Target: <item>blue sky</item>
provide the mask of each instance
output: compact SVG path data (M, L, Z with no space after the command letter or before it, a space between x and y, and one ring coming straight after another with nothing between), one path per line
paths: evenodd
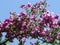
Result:
M18 7L22 4L27 4L29 2L32 4L36 3L34 2L39 2L41 0L0 0L0 19L2 22L5 18L9 17L9 12L14 12L14 11L18 13L21 11L22 11L22 9ZM52 6L48 7L49 10L55 12L56 13L60 13L60 9L59 11L60 7L60 0L48 0L47 2Z
M17 14L22 11L23 11L20 7L21 4L27 4L29 2L32 4L36 3L34 2L39 2L41 0L0 0L0 20L2 21L7 18L8 18L10 14L8 13L11 12L16 12ZM47 0L48 4L52 5L46 9L50 10L49 11L55 12L56 15L56 13L60 14L60 0L48 0L48 2ZM15 43L9 45L17 45L17 42L19 41L15 40ZM27 45L29 45L28 41L29 42L30 42L28 39Z

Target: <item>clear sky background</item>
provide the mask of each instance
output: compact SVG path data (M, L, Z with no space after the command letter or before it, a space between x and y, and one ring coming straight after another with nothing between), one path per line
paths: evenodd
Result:
M39 2L41 0L0 0L0 20L2 21L7 18L8 18L10 14L8 13L11 12L16 12L17 14L21 12L22 11L23 11L20 7L21 4L27 4L29 2L32 4L36 3L34 2ZM60 0L48 0L48 2L47 0L48 4L52 5L46 9L49 9L47 10L54 12L56 15L56 13L60 14ZM9 45L17 45L18 40L17 42L16 38L14 41L16 41L12 44ZM26 45L29 45L29 43L27 43L31 41L28 40ZM33 39L33 41L34 41L34 40Z

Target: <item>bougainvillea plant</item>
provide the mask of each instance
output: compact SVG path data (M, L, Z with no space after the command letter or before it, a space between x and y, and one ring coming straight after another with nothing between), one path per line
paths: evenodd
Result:
M17 45L24 45L24 43L25 43L27 38L31 37L32 40L33 38L36 39L37 37L38 41L33 44L34 43L30 42L30 45L43 45L43 43L46 43L46 45L51 44L52 45L56 45L54 44L59 45L60 45L60 22L59 15L58 14L54 14L54 13L47 10L46 7L47 5L46 0L43 1L41 1L32 5L29 3L26 5L24 5L24 4L20 6L21 8L25 10L25 12L21 12L18 14L15 13L17 12L10 12L10 17L4 20L4 22L0 22L0 45L6 45L7 42L13 42L13 39L16 38L19 40L19 44ZM6 32L6 36L5 34L6 39L2 42L1 39L3 31L4 32ZM39 41L40 39L42 42L41 44ZM26 38L23 40L21 39Z

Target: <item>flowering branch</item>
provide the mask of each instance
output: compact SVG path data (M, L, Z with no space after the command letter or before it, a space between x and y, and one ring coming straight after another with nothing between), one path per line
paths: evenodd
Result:
M7 20L6 18L3 23L1 21L0 25L0 37L2 37L2 33L1 35L2 32L6 32L8 34L6 36L7 40L2 43L1 44L1 45L4 44L9 40L9 41L13 41L14 38L17 38L20 42L20 44L18 45L24 45L23 41L21 39L25 37L26 38L30 37L40 39L38 38L43 38L39 40L42 40L42 43L47 43L47 44L48 45L48 43L55 45L56 44L60 45L58 44L60 44L60 23L59 16L58 15L53 13L54 12L47 11L46 8L47 5L46 0L45 0L42 2L37 3L32 6L28 3L27 7L26 5L21 5L21 8L25 9L26 13L22 12L17 15L16 12L10 12L10 16ZM38 44L39 45L39 43L40 42L36 42L35 45L37 45ZM57 42L58 39L59 42ZM31 45L32 45L32 44L31 43Z

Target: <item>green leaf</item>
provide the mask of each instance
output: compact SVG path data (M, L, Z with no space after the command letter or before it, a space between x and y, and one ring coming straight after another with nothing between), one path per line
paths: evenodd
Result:
M12 32L15 27L14 23L13 25L12 23L11 28Z
M21 41L18 45L23 45L25 44Z
M38 25L38 23L39 22L35 21L35 25Z
M40 45L40 42L38 41L34 44L39 45Z
M60 31L60 28L58 28L58 31Z
M6 45L10 43L10 41L8 41L7 40Z

